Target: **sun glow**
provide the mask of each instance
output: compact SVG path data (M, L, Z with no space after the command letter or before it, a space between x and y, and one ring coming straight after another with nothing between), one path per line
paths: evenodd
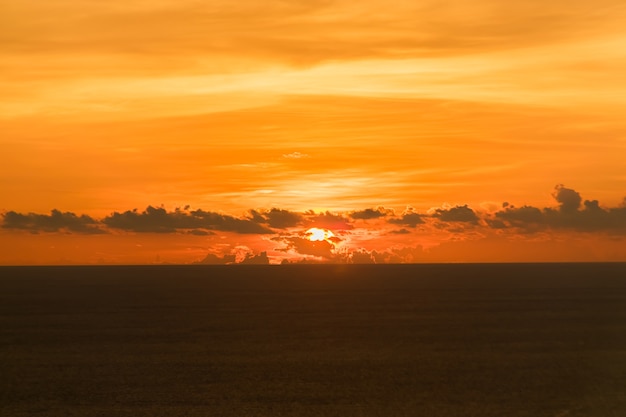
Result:
M321 241L328 240L333 237L334 237L334 235L330 230L318 228L311 228L306 231L306 235L309 240L314 242L315 241Z

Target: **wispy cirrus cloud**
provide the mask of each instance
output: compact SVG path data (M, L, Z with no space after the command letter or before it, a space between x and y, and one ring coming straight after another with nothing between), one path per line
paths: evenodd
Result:
M294 152L287 154L282 154L283 158L290 159L300 159L307 158L311 157L307 154L298 152Z
M185 56L189 55L242 56L309 64L325 60L351 59L367 57L430 56L485 52L515 47L527 47L551 41L575 39L606 31L626 13L617 0L602 0L597 4L573 3L560 0L538 6L519 0L508 2L505 8L498 0L483 0L467 5L459 4L451 5L435 1L384 3L380 1L366 1L356 5L348 0L332 1L285 2L270 0L261 4L251 1L234 3L222 0L201 4L191 0L150 2L132 0L120 5L97 4L86 0L45 3L32 0L25 0L6 8L6 16L15 22L6 29L14 35L6 40L8 50L44 51L46 47L55 52L85 52L104 54L123 52L136 56ZM209 27L215 36L197 36L203 33L208 34ZM56 35L57 42L49 42L50 35ZM114 26L116 31L106 30Z

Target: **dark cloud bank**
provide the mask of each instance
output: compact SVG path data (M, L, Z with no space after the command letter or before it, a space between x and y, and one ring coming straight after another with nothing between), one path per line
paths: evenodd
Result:
M156 208L149 206L144 212L138 212L137 210L113 213L103 219L102 223L110 228L136 232L167 233L173 233L181 230L194 231L225 231L243 234L270 234L274 232L264 223L268 221L264 219L258 220L251 218L238 218L228 215L200 210L191 210L177 209L169 213L163 208Z
M400 217L396 218L391 218L387 221L391 224L406 226L414 228L418 225L426 222L423 219L424 215L417 213L411 209L404 212Z
M602 208L597 200L583 200L579 193L572 189L566 188L562 185L557 185L552 195L558 203L558 208L545 208L541 209L529 206L516 207L507 203L503 203L503 209L495 213L493 217L484 219L491 228L515 228L525 232L532 232L549 229L562 230L570 230L582 232L598 232L603 231L615 234L626 234L626 199L620 207L610 208Z
M192 210L188 207L168 211L164 208L149 206L141 212L136 209L113 213L101 219L53 209L50 214L22 213L11 211L2 213L2 228L37 233L101 234L114 232L149 233L184 233L202 236L223 232L252 235L274 235L271 239L284 246L275 250L294 253L329 261L348 261L353 263L392 262L402 258L402 254L389 252L381 253L358 250L345 254L335 254L335 244L342 240L337 236L334 241L311 242L300 232L293 232L294 227L304 230L310 227L318 227L330 229L338 236L349 233L355 226L383 229L386 223L390 229L385 232L390 235L409 235L422 232L429 233L438 230L459 234L477 230L510 231L514 233L529 234L548 231L568 231L584 233L599 232L611 235L626 235L626 197L619 207L602 207L597 200L584 200L578 191L557 184L552 194L557 206L544 208L525 205L519 207L505 202L497 212L476 211L467 205L434 209L427 213L420 213L411 208L399 215L384 207L368 208L345 213L315 212L311 211L297 212L275 208L267 210L252 210L239 217L200 209ZM201 263L216 264L240 263L261 264L270 262L265 252L235 261L234 255L208 255Z
M32 213L24 214L11 211L2 214L3 220L2 227L8 229L19 229L29 231L33 233L46 232L65 232L85 234L101 234L106 232L98 227L98 221L87 215L79 215L69 212L64 212L54 209L49 215Z
M556 185L553 195L558 207L542 208L525 205L518 207L505 202L500 210L494 213L477 212L467 205L436 209L429 213L419 213L411 208L399 215L384 207L368 208L348 213L315 212L311 211L297 212L275 208L267 210L252 210L240 217L200 209L192 210L187 207L168 211L164 208L149 206L141 212L136 209L113 213L99 220L87 215L80 215L55 209L49 214L23 213L9 211L2 214L2 227L6 229L18 229L33 232L60 232L90 234L107 233L114 230L141 233L189 233L199 235L206 235L221 231L243 234L273 234L286 229L297 227L320 227L338 231L347 231L355 228L355 221L383 221L391 225L404 226L390 233L405 234L409 232L406 228L415 228L433 221L451 225L461 223L495 229L513 228L528 232L549 229L566 229L583 232L604 231L615 233L626 233L626 198L620 207L602 208L597 200L584 200L579 193L562 185Z

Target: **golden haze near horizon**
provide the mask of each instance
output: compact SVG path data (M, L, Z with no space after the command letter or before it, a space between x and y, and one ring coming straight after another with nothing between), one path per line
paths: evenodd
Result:
M290 262L626 261L626 169L626 4L617 0L540 2L534 1L263 1L129 0L124 2L0 0L0 212L2 216L0 264L65 263L238 262ZM310 240L311 228L327 231L324 239Z

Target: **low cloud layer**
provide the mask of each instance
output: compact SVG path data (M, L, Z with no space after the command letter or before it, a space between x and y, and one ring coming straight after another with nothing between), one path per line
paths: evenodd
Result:
M54 209L50 215L30 213L24 214L13 211L6 212L2 215L3 219L2 227L8 229L16 229L27 230L34 233L45 232L67 232L83 234L100 234L105 232L98 227L98 222L90 216L84 215L77 215L71 212L64 212Z
M323 213L316 213L309 211L304 214L310 227L326 228L332 230L349 230L354 228L354 226L348 217L340 213L332 213L327 211Z
M420 214L416 212L411 208L406 211L398 218L393 218L389 219L389 223L399 225L406 226L414 228L419 224L426 223L423 219L424 215Z
M507 203L503 204L503 209L495 213L494 218L487 218L486 222L490 227L499 229L516 228L523 232L532 232L549 229L562 230L569 230L581 232L607 232L615 234L626 234L626 206L607 208L602 208L597 200L583 200L579 193L562 185L557 185L552 195L558 204L558 208L541 208L525 205L520 207L516 207Z
M247 253L243 259L237 260L236 254L226 254L221 256L211 253L207 254L205 258L195 264L210 265L230 265L234 264L245 265L268 265L270 262L267 252L264 251L258 254Z
M299 213L276 208L272 208L271 210L259 212L255 210L251 210L252 220L257 223L266 224L271 228L280 229L284 229L300 225L304 220L304 216Z
M579 193L572 189L565 188L562 184L556 186L552 195L559 204L560 211L565 212L574 212L578 210L582 201L582 198Z
M346 212L317 212L311 211L297 212L274 207L266 210L251 210L239 217L200 209L192 210L187 207L169 211L162 207L148 206L144 211L132 210L112 213L101 219L55 209L48 214L26 213L8 211L1 214L3 230L21 230L33 233L99 234L120 231L136 233L180 233L201 236L207 236L227 232L245 235L275 235L287 248L300 254L330 259L335 256L334 247L346 236L356 233L356 229L376 232L383 236L395 236L399 240L402 235L423 234L450 233L462 236L472 231L525 234L555 231L568 231L586 233L596 232L614 235L626 235L626 201L617 207L604 207L596 200L587 200L577 191L560 184L553 189L554 206L541 208L528 205L516 206L507 202L496 212L476 210L466 204L434 209L424 213L409 208L399 215L384 207L368 208ZM312 227L324 228L333 231L335 238L320 242L311 242L301 232ZM361 255L357 254L356 259L364 259Z
M356 219L362 219L364 220L375 219L388 216L393 214L393 210L386 209L383 207L379 207L375 209L370 208L364 209L366 210L355 211L349 214L349 217Z
M101 220L105 225L111 228L134 232L163 233L172 233L182 230L191 230L198 234L201 230L225 231L243 234L269 234L274 233L271 229L249 218L240 218L208 211L198 210L193 211L177 209L171 213L162 208L148 207L142 213L136 210L121 212L115 212Z
M333 251L335 247L333 243L325 240L319 241L312 241L302 237L296 236L294 237L290 237L283 239L287 246L288 247L279 250L285 251L292 250L301 255L307 255L326 259L330 259L334 257L334 253Z
M436 209L433 217L437 218L442 221L447 222L458 222L477 223L479 219L475 212L470 208L466 205L462 206L458 206L448 209Z

